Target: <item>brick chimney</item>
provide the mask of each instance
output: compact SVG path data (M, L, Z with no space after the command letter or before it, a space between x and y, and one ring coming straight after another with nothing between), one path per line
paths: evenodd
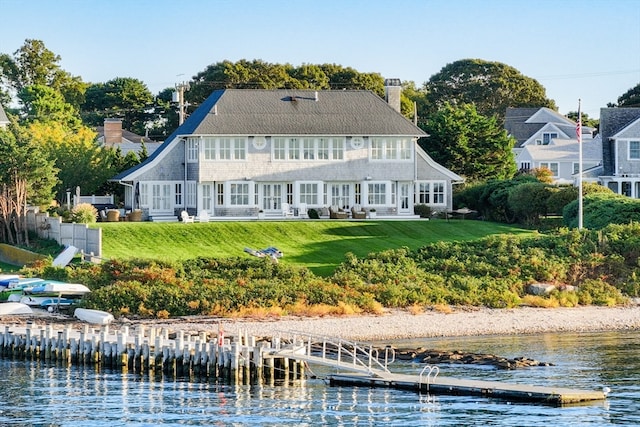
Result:
M104 145L112 145L121 143L123 134L122 127L122 119L110 118L106 118L104 121Z
M385 98L388 104L397 111L401 113L401 91L402 91L400 79L385 79L384 83L385 87Z

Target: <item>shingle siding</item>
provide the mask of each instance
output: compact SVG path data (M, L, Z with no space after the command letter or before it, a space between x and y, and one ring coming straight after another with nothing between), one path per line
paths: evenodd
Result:
M602 137L603 151L603 166L604 168L603 175L608 176L615 175L618 171L615 170L615 155L613 143L610 138L632 122L640 117L640 108L602 108L600 114L600 133ZM633 172L625 170L626 167L632 167L626 163L626 156L619 157L619 165L625 173L640 173L640 170ZM624 152L619 150L620 154ZM633 169L637 169L636 165Z

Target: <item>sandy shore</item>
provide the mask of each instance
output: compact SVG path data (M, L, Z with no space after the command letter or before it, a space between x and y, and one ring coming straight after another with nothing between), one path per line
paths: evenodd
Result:
M132 328L139 324L166 328L171 331L181 330L191 333L206 331L216 335L220 324L226 336L242 331L254 336L290 335L292 331L362 341L455 336L500 335L569 331L574 332L585 332L627 330L640 330L640 305L635 304L630 306L610 308L599 307L557 308L550 309L536 308L499 309L473 308L454 308L452 313L429 311L419 314L412 314L406 311L394 310L378 316L367 315L343 317L299 318L288 317L271 319L226 319L202 317L187 317L168 320L134 320L120 319L111 325L113 329L126 325ZM59 315L53 317L43 315L27 318L0 318L0 325L9 325L34 320L41 324L46 323L72 324L77 328L82 324Z
M601 307L556 308L552 309L536 308L496 309L474 308L456 309L450 314L434 311L430 311L415 315L405 311L395 310L379 316L364 316L309 318L287 318L258 320L242 319L185 318L168 321L147 321L143 323L189 332L206 331L217 332L219 322L225 334L237 334L240 330L254 336L272 336L284 332L294 331L363 341L453 336L500 335L567 331L584 332L623 330L640 330L640 305L626 307L607 308Z

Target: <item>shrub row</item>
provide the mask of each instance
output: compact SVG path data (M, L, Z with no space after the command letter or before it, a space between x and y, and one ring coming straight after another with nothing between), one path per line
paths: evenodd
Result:
M587 304L610 305L624 303L629 296L640 297L640 224L612 225L598 231L564 229L555 234L526 238L509 235L494 236L473 242L434 243L414 251L404 248L376 253L361 258L349 253L331 278L316 277L308 269L273 263L267 259L239 258L212 259L199 258L182 262L125 261L113 260L100 265L84 264L63 269L51 267L42 262L24 270L26 274L84 283L93 290L84 303L87 307L99 309L122 315L153 316L215 315L228 316L253 310L281 314L353 312L380 312L382 307L409 307L441 304L482 306L505 308L535 301L542 306ZM526 286L535 282L554 283L560 290L568 285L577 286L578 292L558 291L543 301L526 295Z

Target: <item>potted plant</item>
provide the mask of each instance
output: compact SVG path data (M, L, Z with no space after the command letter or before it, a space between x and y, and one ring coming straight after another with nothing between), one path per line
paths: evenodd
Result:
M369 208L369 218L376 218L377 212L376 214L376 210L375 208L371 208L370 210Z
M259 209L258 212L258 219L265 219L265 214L263 209Z

